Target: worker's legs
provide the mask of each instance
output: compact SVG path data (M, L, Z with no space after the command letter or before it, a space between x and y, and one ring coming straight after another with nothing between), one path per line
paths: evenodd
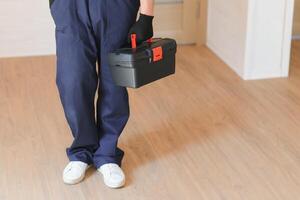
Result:
M108 63L108 53L120 47L126 43L127 35L130 27L135 21L139 5L139 0L54 0L51 7L52 15L56 24L57 58L57 84L60 96L66 117L73 134L74 138L73 144L67 150L68 157L72 161L81 161L89 164L93 162L97 168L106 163L115 163L121 166L121 161L124 153L121 149L117 148L118 139L128 119L129 115L128 95L126 88L117 86L113 83ZM99 98L97 102L97 125L95 121L94 104L94 99L99 77L100 82L99 87ZM96 72L96 64L97 58L100 64L98 77Z
M131 25L135 22L136 16L139 6L139 0L54 0L50 9L56 25L57 59L57 72L56 81L67 121L71 129L74 139L72 144L67 150L67 154L71 162L66 167L63 173L63 179L66 184L74 184L80 182L84 177L89 164L93 163L103 175L105 184L110 187L115 188L123 186L125 182L125 177L120 167L124 152L117 147L118 139L128 119L129 115L128 95L126 88L117 86L113 83L108 63L108 53L120 47L126 43L127 34ZM97 101L97 123L95 119L94 99L99 79L99 97ZM99 64L99 75L96 71L96 63L97 59Z
M106 163L115 163L121 166L121 163L124 153L121 149L117 147L118 139L126 124L129 116L129 111L128 96L126 88L114 85L110 71L108 61L108 53L119 48L127 42L127 35L131 26L135 22L139 6L139 0L105 0L99 3L101 12L98 13L100 21L95 27L96 36L97 34L100 39L100 49L98 56L100 61L99 70L99 97L97 101L97 122L100 132L99 148L97 150L94 155L94 165L98 168Z
M89 5L88 0L54 0L50 9L56 25L57 64L57 68L56 81L64 111L67 121L71 129L74 139L73 143L67 150L67 155L71 161L81 161L90 164L93 162L93 152L98 148L99 132L95 122L94 99L98 83L98 79L96 71L97 47L94 36L91 30L90 18L88 13Z

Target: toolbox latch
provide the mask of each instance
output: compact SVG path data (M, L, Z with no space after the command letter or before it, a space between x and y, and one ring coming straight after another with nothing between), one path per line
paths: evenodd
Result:
M156 61L162 60L163 56L163 51L161 45L160 47L156 47L152 49L153 55L153 62L158 62Z

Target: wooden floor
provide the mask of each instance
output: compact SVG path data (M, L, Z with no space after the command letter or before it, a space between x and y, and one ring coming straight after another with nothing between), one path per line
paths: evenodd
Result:
M100 175L92 167L88 172L87 177L80 185L68 186L63 184L61 178L62 171L67 162L64 149L72 142L70 131L65 120L55 83L55 58L51 57L0 59L0 200L95 200L104 199L117 200L122 199L137 200L300 200L300 43L293 43L293 58L290 78L255 81L243 81L205 47L184 46L179 48L176 75L137 90L130 90L131 110L131 118L120 140L120 146L126 153L123 165L127 178L126 188L118 190L109 189L104 186Z

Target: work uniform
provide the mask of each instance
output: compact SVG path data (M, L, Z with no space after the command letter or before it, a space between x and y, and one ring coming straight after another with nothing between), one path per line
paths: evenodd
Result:
M52 0L50 7L52 16L56 26L56 45L57 61L56 82L66 118L72 132L74 140L71 146L66 149L67 154L70 161L81 161L89 164L93 164L98 168L102 165L108 163L115 163L120 166L124 153L121 149L117 147L118 139L129 117L129 109L128 94L126 88L114 85L108 63L108 53L124 45L127 41L127 35L131 26L135 23L137 14L140 4L140 0ZM98 97L96 104L96 118L95 115L94 98L99 84ZM98 74L95 66L98 61Z

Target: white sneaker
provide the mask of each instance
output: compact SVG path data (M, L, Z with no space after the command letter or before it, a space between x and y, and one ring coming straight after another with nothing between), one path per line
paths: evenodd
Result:
M90 167L89 165L83 162L79 161L70 161L66 167L65 168L63 172L63 179L64 183L69 184L76 184L83 180L84 179L86 170Z
M97 170L102 173L105 185L106 185L111 188L119 188L125 185L125 176L122 170L117 164L113 163L108 163L103 165L99 168Z

